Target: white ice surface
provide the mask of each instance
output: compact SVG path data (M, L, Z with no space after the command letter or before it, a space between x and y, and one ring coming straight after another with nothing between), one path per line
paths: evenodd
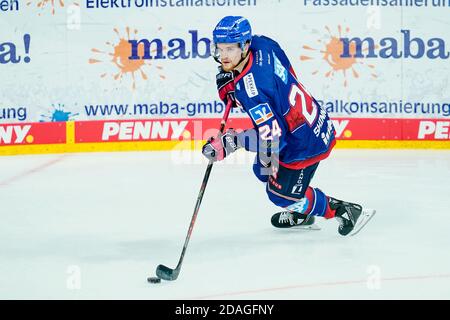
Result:
M377 214L357 236L346 238L337 233L337 220L318 219L322 231L277 230L270 225L270 216L279 210L267 200L263 185L252 175L250 154L239 152L224 162L214 165L179 278L175 281L151 285L145 281L148 276L154 276L156 266L161 263L174 268L180 255L206 166L197 153L185 152L181 162L178 153L160 152L108 153L0 157L0 299L338 299L450 299L450 151L384 150L335 150L330 158L321 163L311 185L322 189L326 194L377 209Z

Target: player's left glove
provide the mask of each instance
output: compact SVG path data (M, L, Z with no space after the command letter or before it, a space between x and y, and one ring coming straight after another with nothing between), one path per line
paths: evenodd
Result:
M222 160L227 156L242 147L238 140L237 133L234 129L230 128L222 135L217 138L211 137L203 147L202 150L203 155L211 161L218 161Z
M227 99L230 98L234 103L235 99L235 92L234 75L233 71L227 72L222 69L222 67L219 67L219 71L216 76L216 84L220 99L226 104L228 103Z

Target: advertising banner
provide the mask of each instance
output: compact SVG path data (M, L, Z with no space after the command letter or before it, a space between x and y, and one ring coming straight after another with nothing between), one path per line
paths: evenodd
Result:
M27 145L26 136L35 144L72 143L52 126L42 124L74 122L74 143L101 143L124 141L174 139L187 133L201 120L203 131L210 127L208 119L221 119L225 106L219 99L214 82L218 65L211 56L212 29L224 15L242 15L250 20L254 33L268 36L277 41L285 51L299 79L329 113L334 122L337 135L342 140L448 140L448 124L450 117L450 32L448 26L450 0L71 0L59 1L37 0L0 0L0 148L14 143ZM237 108L231 118L248 119L247 113ZM41 134L22 133L31 124L30 130L44 130ZM346 120L348 126L340 135L339 128Z

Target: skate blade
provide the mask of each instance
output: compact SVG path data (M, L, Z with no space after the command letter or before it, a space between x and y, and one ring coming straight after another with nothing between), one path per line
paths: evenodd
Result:
M313 224L311 225L300 225L292 226L291 228L304 230L313 231L318 231L322 229L318 226L319 225Z
M357 234L372 218L375 215L376 211L377 210L371 209L363 209L362 213L356 224L354 228L350 234L350 236L353 236Z

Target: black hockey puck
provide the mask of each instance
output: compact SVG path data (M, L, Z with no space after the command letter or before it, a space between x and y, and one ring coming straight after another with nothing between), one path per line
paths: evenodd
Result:
M146 280L150 283L160 283L161 281L161 279L157 277L150 277Z

